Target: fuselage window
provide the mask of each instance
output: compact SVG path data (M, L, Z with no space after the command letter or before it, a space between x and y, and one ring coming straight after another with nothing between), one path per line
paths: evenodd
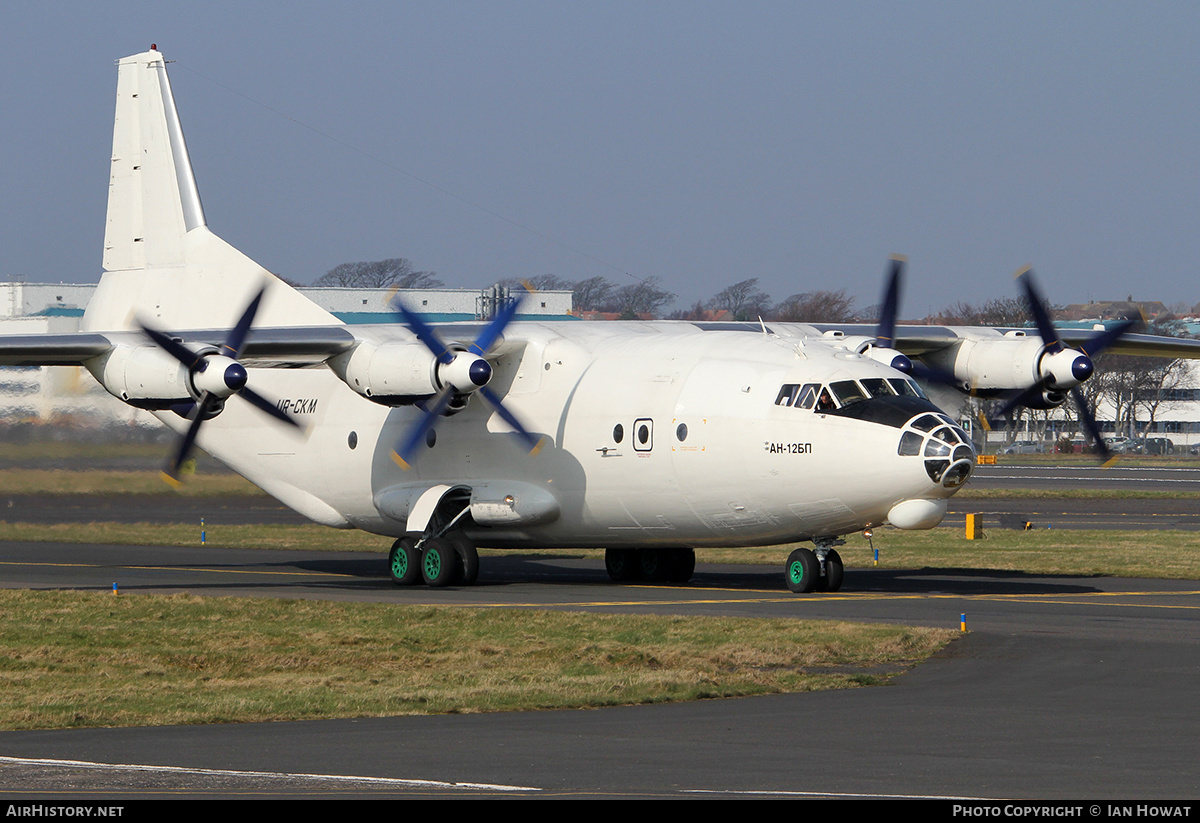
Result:
M623 439L624 433L622 424L619 423L615 425L613 432L613 439L615 443L621 443Z
M840 403L842 407L867 399L867 395L863 389L856 381L850 380L840 381L830 384L830 388Z
M677 427L676 431L677 439L681 442L685 441L687 437L688 431L687 425L684 423L680 423Z
M883 378L867 378L860 381L862 385L872 397L883 397L892 396L896 393L889 385L888 381Z

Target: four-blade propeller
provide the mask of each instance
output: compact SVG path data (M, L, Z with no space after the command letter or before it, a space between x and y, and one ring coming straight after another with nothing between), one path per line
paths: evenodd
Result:
M498 394L488 386L494 371L485 357L515 315L526 293L522 291L507 302L470 345L454 349L444 344L430 326L416 313L407 308L398 297L393 302L393 306L411 331L434 355L437 362L435 372L440 388L437 394L417 406L423 411L421 417L391 455L396 463L406 470L410 468L415 455L439 417L457 400L461 401L473 394L479 394L516 433L528 448L531 454L536 454L543 445L543 440L535 436L506 408Z
M1090 405L1079 387L1093 374L1095 367L1092 359L1117 342L1121 337L1140 324L1137 319L1126 319L1112 327L1098 332L1077 348L1068 347L1060 339L1053 325L1041 293L1035 282L1030 267L1017 272L1016 278L1022 287L1028 310L1045 348L1039 363L1040 380L1029 388L1013 395L1003 406L997 416L1006 416L1019 406L1027 406L1047 391L1067 391L1076 407L1080 421L1087 431L1102 462L1107 463L1112 459Z
M139 321L140 326L145 334L166 352L187 368L189 381L198 399L189 408L177 410L191 421L188 429L162 475L167 482L176 487L180 485L180 469L189 456L202 424L220 412L226 399L236 394L280 422L301 429L294 419L278 409L275 404L247 386L248 372L238 361L265 292L265 286L252 300L228 335L218 351L193 351L168 334Z

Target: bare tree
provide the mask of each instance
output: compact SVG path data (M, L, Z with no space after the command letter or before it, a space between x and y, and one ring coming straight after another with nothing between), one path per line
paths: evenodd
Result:
M661 309L675 298L674 294L658 287L659 278L648 278L648 279L617 289L604 309L620 313L623 319L636 319L640 315L657 315Z
M729 286L708 301L707 307L716 310L725 309L737 320L748 320L767 314L771 301L771 296L757 287L758 278L751 278Z
M940 325L976 325L1006 327L1027 327L1033 324L1027 306L1022 297L996 298L978 306L960 301L946 308L929 319L933 322ZM1053 318L1056 308L1046 303L1047 313Z
M674 320L695 321L702 321L711 315L710 310L706 309L704 303L700 301L696 301L690 309L679 309L669 314L666 319Z
M569 290L574 289L574 283L556 275L547 273L526 278L508 278L500 281L500 285L511 287L527 285L538 291Z
M602 306L611 300L615 286L601 275L572 283L573 293L573 308L577 311L591 311L600 310Z
M384 288L392 287L410 289L443 287L444 283L431 271L415 271L411 260L404 258L391 258L385 260L344 263L337 266L316 280L313 285L319 287Z
M818 323L847 322L854 318L853 303L844 290L837 291L818 291L796 294L785 299L772 310L770 319L787 322L807 322Z
M1153 431L1159 412L1170 410L1175 405L1185 399L1190 399L1191 390L1196 387L1190 363L1183 359L1160 361L1156 358L1156 365L1147 370L1145 385L1135 396L1135 402L1147 415L1146 435Z

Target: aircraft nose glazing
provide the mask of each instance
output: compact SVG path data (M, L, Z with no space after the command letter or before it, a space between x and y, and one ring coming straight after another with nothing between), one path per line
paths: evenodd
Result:
M958 488L969 478L975 462L975 452L966 433L945 415L924 414L913 418L906 426L899 443L898 452L900 456L923 457L925 470L930 480L946 488Z

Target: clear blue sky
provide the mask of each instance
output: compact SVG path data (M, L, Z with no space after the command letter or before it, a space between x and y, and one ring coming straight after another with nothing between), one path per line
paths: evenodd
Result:
M157 44L166 57L211 228L264 265L306 283L340 262L405 256L453 286L476 287L507 277L554 273L570 279L656 277L686 305L750 276L777 299L817 288L846 288L863 306L876 302L887 254L900 251L912 259L903 314L914 317L958 300L976 302L1013 293L1010 274L1031 262L1053 302L1120 297L1200 302L1200 5L1194 3L608 2L160 3L7 3L0 6L2 60L0 279L93 281L99 272L117 59Z

